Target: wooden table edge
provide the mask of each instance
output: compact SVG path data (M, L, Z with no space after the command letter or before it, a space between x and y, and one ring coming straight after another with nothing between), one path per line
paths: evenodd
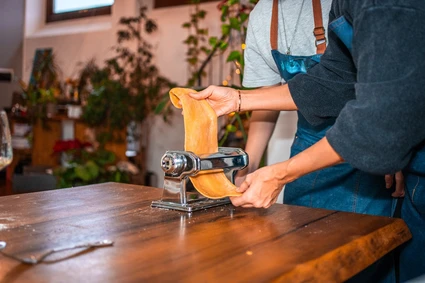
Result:
M399 246L413 237L403 219L396 219L393 223L388 224L375 231L348 243L311 261L296 266L293 270L278 277L273 282L301 282L343 282L357 274ZM333 260L336 256L340 259L337 266L331 271L325 267L329 265L325 263ZM363 256L362 260L356 260L351 256ZM306 279L305 274L310 274L312 278ZM351 264L352 267L348 269L343 267ZM388 239L388 235L394 236ZM362 253L358 252L361 248ZM348 257L342 255L350 255Z

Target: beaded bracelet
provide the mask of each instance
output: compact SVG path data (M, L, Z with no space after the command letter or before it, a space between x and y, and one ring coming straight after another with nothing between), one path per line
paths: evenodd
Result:
M238 91L239 98L238 105L238 112L242 111L241 110L241 93L239 89Z

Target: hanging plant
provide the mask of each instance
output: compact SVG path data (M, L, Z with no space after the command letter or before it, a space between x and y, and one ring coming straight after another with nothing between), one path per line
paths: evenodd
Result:
M237 89L245 89L242 85L244 65L244 55L245 43L249 14L259 0L251 0L247 3L243 3L239 0L228 0L226 1L221 1L218 6L221 12L221 37L210 37L209 40L212 50L212 54L217 51L222 54L227 53L226 62L231 64L230 73L222 82L222 86L230 86ZM223 128L223 134L219 142L220 147L229 143L229 137L233 135L233 139L241 139L243 143L238 146L244 147L247 141L247 131L249 124L250 112L239 113L235 112L228 115L226 124ZM235 73L239 80L238 84L234 83L233 77ZM236 36L238 40L235 40Z
M222 52L227 52L227 57L226 62L232 63L235 67L235 72L239 77L239 81L243 82L243 77L244 59L243 52L245 48L245 42L247 30L247 24L250 12L251 12L258 0L251 0L247 3L244 4L245 1L235 0L229 0L225 1L221 1L218 6L221 12L221 16L220 19L222 23L221 28L221 37L210 37L209 42L213 50L219 49ZM224 81L222 85L230 85L230 81ZM237 35L238 41L232 44L234 39Z
M208 48L208 28L202 28L200 23L204 20L207 13L205 10L200 9L200 0L191 0L190 3L193 4L194 10L190 15L190 21L183 23L182 27L188 30L188 37L183 41L187 46L186 60L188 63L190 76L187 83L187 87L192 87L196 85L197 81L199 69L203 60L211 53L211 49ZM204 76L207 74L202 70L199 75Z
M227 54L226 62L230 63L231 69L229 75L220 83L224 86L230 86L237 89L242 89L244 61L243 51L245 47L245 41L247 29L247 22L250 12L254 7L258 0L251 0L245 4L238 0L229 0L220 2L218 8L221 12L220 21L222 22L221 29L221 36L212 36L207 39L208 31L204 28L200 28L200 22L205 19L206 12L200 8L200 0L193 0L189 2L194 5L194 12L190 14L190 20L182 25L183 28L188 29L189 34L184 42L188 47L187 58L190 74L187 84L188 88L196 86L198 88L202 86L202 79L206 74L204 70L207 65L210 64L214 56ZM234 139L242 139L242 143L236 146L244 147L247 140L247 129L249 124L250 112L232 113L228 115L226 123L221 132L221 136L219 142L219 146L228 145L230 136ZM238 75L239 84L232 83L234 74ZM235 45L235 37L239 38ZM209 47L205 46L208 39ZM163 104L169 103L169 100Z

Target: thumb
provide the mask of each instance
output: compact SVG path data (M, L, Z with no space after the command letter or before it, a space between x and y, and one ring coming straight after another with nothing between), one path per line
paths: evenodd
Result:
M236 189L237 192L244 193L248 188L249 187L246 181L244 182L238 187Z
M246 179L242 183L239 187L236 188L236 191L242 193L243 193L250 187L251 183L251 179L249 175L248 175Z

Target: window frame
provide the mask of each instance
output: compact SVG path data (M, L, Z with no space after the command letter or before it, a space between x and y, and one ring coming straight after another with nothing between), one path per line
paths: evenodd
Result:
M54 0L46 0L46 23L76 19L97 16L106 15L110 15L112 12L112 5L103 7L73 11L70 12L56 13L53 12Z
M154 8L160 8L173 6L186 5L190 5L190 1L188 0L154 0ZM202 0L201 3L216 1L218 0Z

